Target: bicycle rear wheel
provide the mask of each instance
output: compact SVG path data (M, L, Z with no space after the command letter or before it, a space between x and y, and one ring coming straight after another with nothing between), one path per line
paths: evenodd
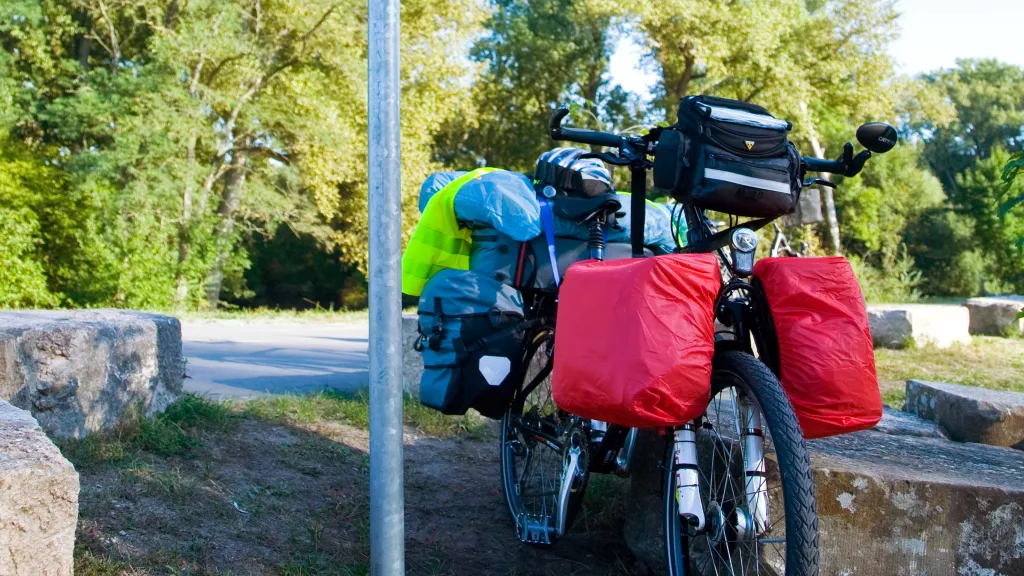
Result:
M705 528L691 535L677 508L672 443L667 452L664 500L669 576L753 575L790 576L816 576L818 572L818 521L814 488L807 449L795 414L778 380L766 366L749 354L733 351L716 354L712 377L712 398L696 435L700 494L705 516ZM752 498L747 480L760 475L748 473L744 460L746 430L756 428L758 413L763 437L763 462L764 484L757 487ZM756 501L766 497L767 506L760 510Z
M521 540L528 543L549 544L554 542L560 529L564 532L570 526L580 508L588 477L588 458L587 432L581 419L556 409L551 394L551 377L552 359L549 355L549 332L544 331L526 343L523 384L515 400L502 419L500 435L502 486L505 499ZM575 472L567 483L563 483L563 476L573 460ZM563 526L558 526L559 506L564 503L566 509L560 512L565 521ZM569 491L559 499L562 489Z

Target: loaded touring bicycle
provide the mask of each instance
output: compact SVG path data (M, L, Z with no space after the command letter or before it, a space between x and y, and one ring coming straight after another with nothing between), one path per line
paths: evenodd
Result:
M462 329L462 356L480 365L470 371L481 384L464 387L456 414L474 406L487 416L500 419L501 485L520 540L549 545L569 530L580 509L590 473L629 474L639 429L656 429L664 439L662 508L667 568L671 576L723 574L813 575L818 573L818 518L806 439L869 428L882 416L863 299L848 263L840 258L767 258L755 263L756 230L793 211L803 186L833 184L808 172L856 176L870 157L896 146L896 130L880 122L861 126L856 135L866 150L855 155L849 142L838 160L801 157L786 136L791 126L756 105L698 95L681 100L678 124L634 137L561 126L568 110L556 111L549 125L551 138L606 150L585 155L630 171L629 245L607 243L607 229L623 216L622 197L611 193L577 196L541 192L556 215L589 228L589 237L567 246L546 229L538 239L508 247L519 255L500 288L515 302L489 311L483 337L472 337L468 319ZM673 228L687 232L674 254L654 255L644 247L647 174L652 171L654 185L677 200L671 213ZM440 318L431 310L445 306L424 294L420 304L422 343L441 335ZM728 214L733 225L718 231L705 211Z

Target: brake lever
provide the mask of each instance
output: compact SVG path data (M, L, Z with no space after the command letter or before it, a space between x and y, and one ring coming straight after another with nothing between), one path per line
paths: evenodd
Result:
M619 166L626 166L630 164L630 161L619 156L604 152L588 152L579 156L580 159L598 159L608 164Z
M802 187L821 186L825 186L834 189L838 186L834 183L824 178L816 177L811 179L804 182Z

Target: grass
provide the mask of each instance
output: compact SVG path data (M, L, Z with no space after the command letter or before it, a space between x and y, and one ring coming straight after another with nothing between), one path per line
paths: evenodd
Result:
M909 379L915 379L968 385L993 389L1024 392L1024 339L976 336L971 344L956 345L947 349L940 349L930 346L900 350L875 349L876 366L880 381L891 385L883 391L883 401L890 406L902 407L905 394L904 382Z
M216 310L163 311L167 313L188 320L222 320L308 322L333 323L353 323L364 322L368 320L368 310L339 310L319 308L304 310L260 308L246 309Z
M367 394L345 394L328 389L317 393L302 395L277 395L249 400L245 403L244 414L248 417L285 424L315 424L325 420L341 422L364 429L369 427L369 400ZM414 399L407 396L404 401L403 410L406 425L422 433L440 438L461 437L479 437L485 430L484 422L480 417L470 414L460 417L446 416L424 406Z
M192 453L203 444L196 431L201 428L216 429L228 429L237 417L232 411L230 404L214 402L206 398L193 394L185 394L156 417L144 417L136 410L128 414L117 427L109 431L95 433L81 440L65 440L60 443L61 452L77 466L85 466L123 462L131 459L141 452L147 452L161 456L184 456Z

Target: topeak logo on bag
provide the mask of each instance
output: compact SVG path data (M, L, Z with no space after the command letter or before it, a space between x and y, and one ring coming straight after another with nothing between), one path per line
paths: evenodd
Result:
M745 141L745 144L748 150L748 151L752 149L755 144L755 142L753 141Z

